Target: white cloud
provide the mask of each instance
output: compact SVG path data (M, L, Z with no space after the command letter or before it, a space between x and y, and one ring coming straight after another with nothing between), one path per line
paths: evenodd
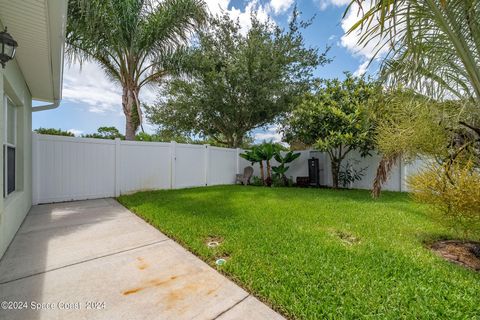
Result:
M294 1L292 0L272 0L268 3L264 5L260 4L258 0L250 0L245 6L244 10L242 10L233 6L229 9L230 0L206 0L207 8L208 6L210 12L215 15L225 12L233 19L238 19L239 23L240 23L242 32L245 33L251 28L251 15L255 12L259 21L265 22L270 18L271 14L277 15L285 12L293 5Z
M353 74L355 76L361 76L365 74L368 68L370 62L371 61L367 60L362 63L361 63L357 69Z
M360 58L361 62L358 68L355 72L356 75L364 74L368 69L368 65L372 58L379 59L388 51L387 47L383 47L378 53L380 38L374 39L365 45L359 45L358 43L362 34L362 30L358 29L351 33L347 34L350 29L360 18L363 12L370 10L370 2L364 2L363 7L363 11L359 10L358 4L354 3L345 17L341 22L341 26L345 34L341 37L340 44L341 45L354 55ZM342 0L334 0L337 1L344 1Z
M92 62L83 63L81 69L79 64L74 64L65 68L64 78L63 99L69 101L87 106L89 112L100 113L115 112L123 115L122 106L121 87L106 76L100 66ZM140 101L148 103L152 103L155 99L156 94L153 88L145 87L140 94Z
M84 63L81 68L77 63L66 68L64 76L63 99L69 101L86 105L90 112L101 113L109 111L121 110L121 89L107 78L99 66L93 63Z
M281 14L285 12L293 5L294 1L292 0L271 0L269 4L270 7L276 15Z
M230 2L230 0L205 0L206 4L211 14L216 15L216 14L220 14L223 12L228 10L228 6Z
M75 135L76 136L80 136L83 132L82 130L74 129L71 129L67 130L67 131Z
M279 127L276 125L269 127L266 131L262 132L258 132L254 134L254 139L256 142L269 141L277 142L281 142L282 138L282 134L278 132Z
M351 1L352 0L318 0L317 2L320 8L320 10L324 10L331 6L334 7L340 7L348 5Z

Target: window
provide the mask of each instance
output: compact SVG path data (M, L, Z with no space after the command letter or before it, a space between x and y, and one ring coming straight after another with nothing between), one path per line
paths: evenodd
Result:
M5 121L5 130L3 147L3 158L4 172L3 191L4 197L8 196L11 193L16 190L16 165L15 167L16 159L16 108L12 101L7 97L5 97L5 113L4 117Z

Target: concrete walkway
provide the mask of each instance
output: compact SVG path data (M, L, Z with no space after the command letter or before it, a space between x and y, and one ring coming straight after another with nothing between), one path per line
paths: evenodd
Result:
M96 200L37 206L33 207L0 263L0 302L8 301L0 307L0 319L109 319L266 319L279 319L283 318L212 268L136 216L112 199Z

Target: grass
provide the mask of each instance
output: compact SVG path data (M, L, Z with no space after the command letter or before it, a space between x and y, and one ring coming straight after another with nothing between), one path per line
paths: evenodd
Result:
M357 319L361 318L392 319L480 319L480 274L443 260L426 248L425 242L440 238L454 238L460 236L423 214L426 208L410 201L406 194L385 192L379 201L372 200L366 190L337 191L321 189L269 188L234 186L220 186L194 189L143 192L118 198L120 202L160 230L180 243L213 266L217 258L228 257L227 264L217 268L287 317L294 319ZM213 249L205 246L209 238L222 239L221 245ZM480 233L474 235L478 240Z

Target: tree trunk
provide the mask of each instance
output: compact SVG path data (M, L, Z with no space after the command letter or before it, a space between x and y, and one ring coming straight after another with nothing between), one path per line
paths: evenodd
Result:
M267 165L267 178L270 179L271 179L271 165L269 160L266 161Z
M243 137L239 137L237 134L233 134L232 137L233 138L228 140L232 142L228 143L231 144L227 147L234 148L240 148L242 146L243 142Z
M332 176L333 186L332 184L333 189L338 189L339 185L339 180L340 164L335 160L331 160L331 166Z
M265 180L264 169L263 161L260 161L259 163L260 167L260 171L262 183L265 184Z
M122 99L122 103L123 109L126 119L126 125L125 136L126 140L135 140L136 132L140 124L140 115L139 115L136 97L138 97L139 89L132 85L124 85L123 90Z

